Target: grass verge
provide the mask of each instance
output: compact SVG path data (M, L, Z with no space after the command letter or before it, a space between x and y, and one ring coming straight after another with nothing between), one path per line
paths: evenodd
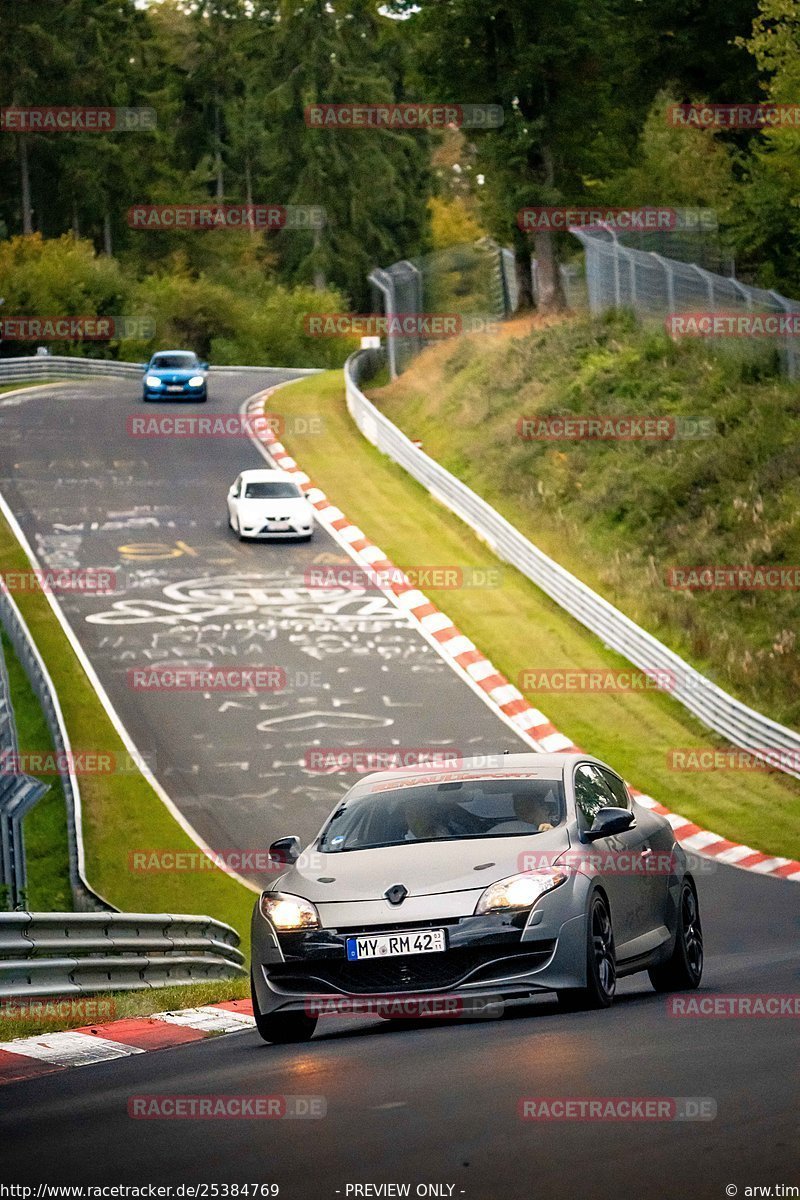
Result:
M48 786L48 790L24 818L23 827L26 854L27 880L26 905L35 911L68 911L72 908L65 799L59 776L35 775ZM5 632L0 630L0 638L9 681L11 699L21 755L30 750L53 751L52 741L40 704Z
M800 784L777 772L677 772L666 765L671 748L725 746L664 693L588 693L577 696L554 692L537 700L550 719L579 745L617 766L636 787L701 825L734 840L774 854L800 857L800 824L797 819ZM402 567L438 565L498 570L498 559L460 520L436 503L403 471L362 438L346 411L341 372L327 372L281 389L279 404L289 429L292 416L323 416L323 433L285 439L300 465L396 564ZM514 569L499 565L499 586L477 589L425 590L510 680L516 682L521 670L532 667L625 668L627 662L609 650Z
M800 728L800 646L797 584L761 589L690 590L673 586L670 570L709 565L777 565L796 575L800 569L800 406L796 384L777 375L774 351L731 339L712 350L701 338L673 342L660 327L642 326L629 314L607 314L604 318L567 317L557 322L527 318L510 322L501 335L442 343L419 356L399 379L387 387L370 387L370 394L385 414L445 467L475 490L548 554L743 702L791 727ZM666 440L566 440L531 436L533 420L552 416L676 418L677 437Z
M0 1041L4 1041L127 1018L145 1017L157 1012L171 1011L249 997L249 980L243 976L232 980L211 981L194 984L144 990L90 994L75 997L33 1001L21 1000L0 1000Z

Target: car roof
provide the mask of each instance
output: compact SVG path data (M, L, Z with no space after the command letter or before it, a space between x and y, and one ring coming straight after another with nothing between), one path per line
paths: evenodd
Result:
M276 468L272 469L265 468L263 469L248 469L241 472L240 477L244 482L295 481L290 473L284 470Z
M153 357L169 354L184 354L191 355L198 358L197 353L189 349L163 349L153 352Z
M499 771L509 772L537 770L550 771L553 776L560 775L569 764L577 761L606 766L604 762L588 754L570 752L550 753L523 752L518 754L498 752L468 759L459 760L457 766L426 764L391 769L364 775L358 783L368 785L389 780L400 782L403 776L417 780L428 774L438 777L451 774L455 777L467 773L479 777L483 775L491 776Z

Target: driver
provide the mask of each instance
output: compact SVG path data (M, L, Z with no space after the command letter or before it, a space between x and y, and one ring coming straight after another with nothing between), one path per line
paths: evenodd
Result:
M554 828L550 819L552 815L551 808L546 798L536 793L522 792L513 795L513 805L514 811L519 820L537 828L538 832L545 832Z
M422 840L463 836L467 831L464 827L464 822L458 818L464 816L463 812L458 805L437 803L430 800L421 798L407 802L405 810L405 817L409 832L415 840Z

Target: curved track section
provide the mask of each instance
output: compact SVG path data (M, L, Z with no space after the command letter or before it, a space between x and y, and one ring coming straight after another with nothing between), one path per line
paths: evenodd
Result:
M0 1123L3 1180L125 1184L278 1183L283 1200L339 1200L418 1195L489 1200L547 1197L723 1197L727 1185L772 1187L798 1185L797 1114L800 1104L798 1020L784 1017L676 1017L644 979L633 978L610 1011L565 1016L546 998L501 1020L443 1025L424 1020L407 1029L364 1018L324 1018L312 1043L299 1047L266 1047L252 1031L7 1086ZM447 667L380 592L324 597L306 586L308 566L342 553L322 532L309 546L240 545L224 527L224 491L239 469L260 462L248 441L134 440L126 435L126 417L142 411L130 384L61 387L0 408L3 490L37 553L51 566L108 566L121 574L121 591L113 597L64 597L68 617L128 729L181 811L214 848L262 846L279 833L310 834L350 776L308 774L304 758L310 746L416 746L479 753L520 746L513 734ZM720 865L699 880L708 954L702 998L769 993L797 998L800 888ZM295 680L284 692L260 696L143 693L127 685L131 666L171 662L273 663ZM322 1096L327 1114L318 1120L135 1120L128 1115L133 1096L177 1094ZM708 1121L522 1120L519 1105L526 1098L706 1098L717 1114ZM246 396L281 379L277 371L219 378L209 410L234 414Z

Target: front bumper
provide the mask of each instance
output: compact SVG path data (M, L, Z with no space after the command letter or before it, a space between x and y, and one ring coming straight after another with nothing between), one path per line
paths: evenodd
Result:
M167 386L156 389L143 387L143 397L144 401L161 400L167 401L176 400L205 400L207 396L207 384L191 388L186 385L181 385L180 390L169 390Z
M307 524L300 522L291 522L289 529L276 529L270 528L270 523L258 522L251 526L242 524L240 529L242 537L251 538L277 539L282 540L287 539L292 540L300 538L308 538L313 536L314 526L313 520Z
M256 906L253 923L253 980L261 1013L284 1011L337 1011L337 999L381 998L387 1000L411 996L416 999L449 997L523 1000L545 991L584 986L586 957L585 924L583 915L554 923L548 922L530 923L530 914L496 914L310 931L303 933L277 934ZM429 927L446 928L448 948L442 952L348 962L345 949L346 938L357 934L388 933Z

